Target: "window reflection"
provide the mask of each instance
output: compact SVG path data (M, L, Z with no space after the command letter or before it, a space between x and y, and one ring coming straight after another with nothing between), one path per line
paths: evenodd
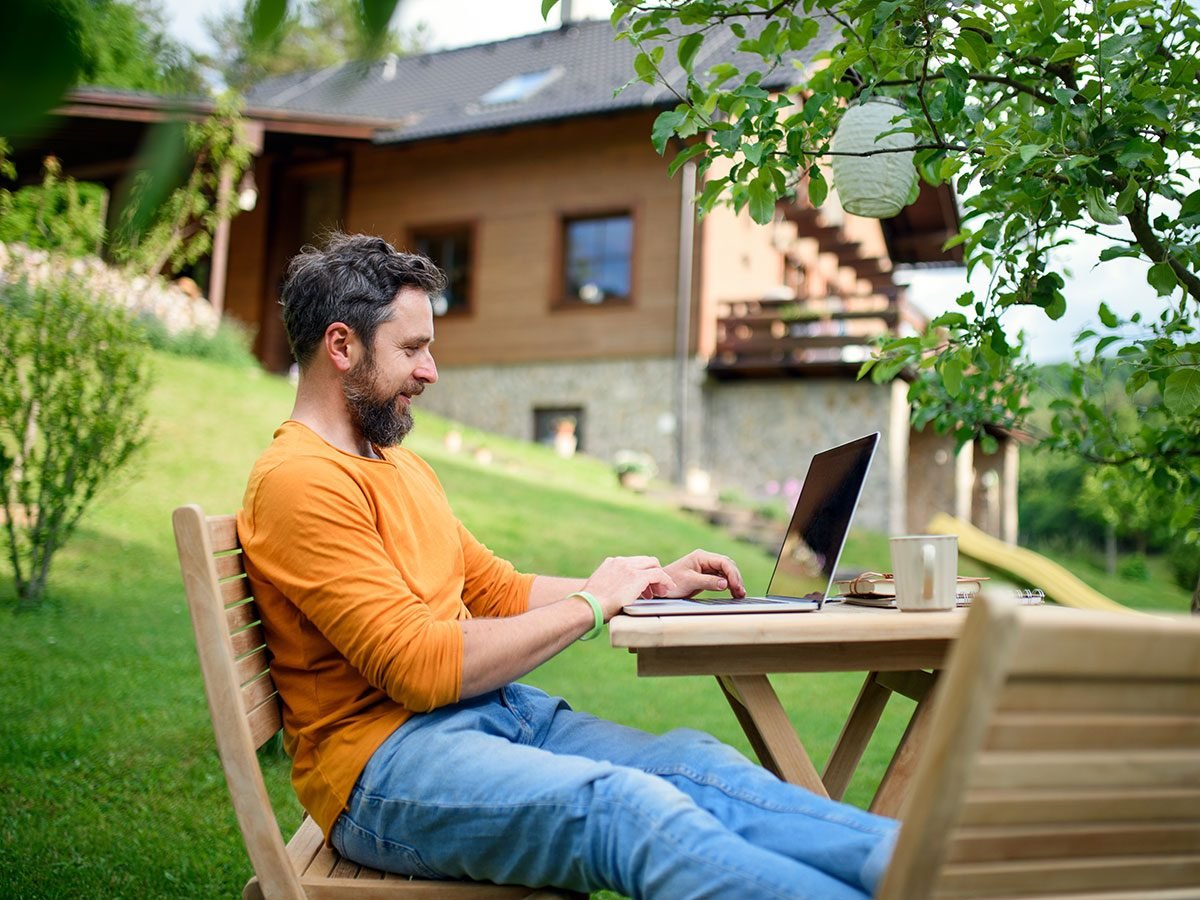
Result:
M631 269L633 238L632 218L628 213L598 217L568 219L565 224L565 257L564 264L566 301L598 305L614 301L628 301L631 294Z

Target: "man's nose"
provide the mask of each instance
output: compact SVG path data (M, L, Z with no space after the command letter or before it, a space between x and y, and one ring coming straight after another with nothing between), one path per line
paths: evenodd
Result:
M432 353L427 350L424 355L424 359L414 372L414 376L419 380L427 384L432 384L436 382L438 378L437 368Z

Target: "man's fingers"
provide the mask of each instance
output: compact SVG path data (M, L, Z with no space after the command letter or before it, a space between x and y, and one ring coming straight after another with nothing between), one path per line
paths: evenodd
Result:
M693 583L694 592L707 591L724 591L730 589L730 583L726 578L716 575L698 575Z
M654 596L662 597L669 596L676 590L677 586L675 581L663 570L659 569L650 580L648 585L648 589L652 590Z
M728 590L736 596L743 596L745 592L744 584L739 570L734 562L726 556L702 550L697 550L693 558L702 577L715 576L727 582L719 587L706 586L697 590Z
M657 558L650 556L631 556L622 558L633 566L640 568L661 568L661 564Z

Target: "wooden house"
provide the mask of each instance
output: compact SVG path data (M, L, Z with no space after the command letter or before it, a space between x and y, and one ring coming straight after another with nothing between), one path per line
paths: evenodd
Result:
M873 337L920 328L924 321L894 277L896 266L957 264L958 258L940 246L957 228L957 209L950 191L925 188L915 204L886 222L844 215L833 198L820 209L783 202L767 227L723 207L698 220L692 204L700 185L690 164L671 179L648 139L656 114L675 103L668 90L639 83L614 94L631 76L633 48L615 41L608 22L572 22L560 29L488 44L274 79L251 91L246 112L258 151L252 174L258 203L218 235L209 297L256 331L255 351L267 369L284 372L291 362L278 310L278 289L289 256L331 227L382 235L400 247L427 253L447 270L450 288L436 301L439 383L422 396L420 405L490 431L549 443L568 421L581 451L609 460L622 448L649 453L665 478L756 496L787 494L814 451L876 429L883 439L858 517L859 525L892 533L921 530L934 510L956 512L1009 541L1016 539L1016 447L1005 440L995 458L910 429L905 381L879 385L854 377ZM161 101L110 92L77 92L42 143L88 129L117 131L166 112ZM59 154L69 175L98 177L106 162ZM735 50L716 43L705 50L714 60Z

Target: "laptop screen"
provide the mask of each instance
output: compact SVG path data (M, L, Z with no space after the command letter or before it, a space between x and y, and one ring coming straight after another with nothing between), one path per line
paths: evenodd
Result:
M805 477L766 595L823 600L828 593L879 437L878 432L817 454L813 459Z

